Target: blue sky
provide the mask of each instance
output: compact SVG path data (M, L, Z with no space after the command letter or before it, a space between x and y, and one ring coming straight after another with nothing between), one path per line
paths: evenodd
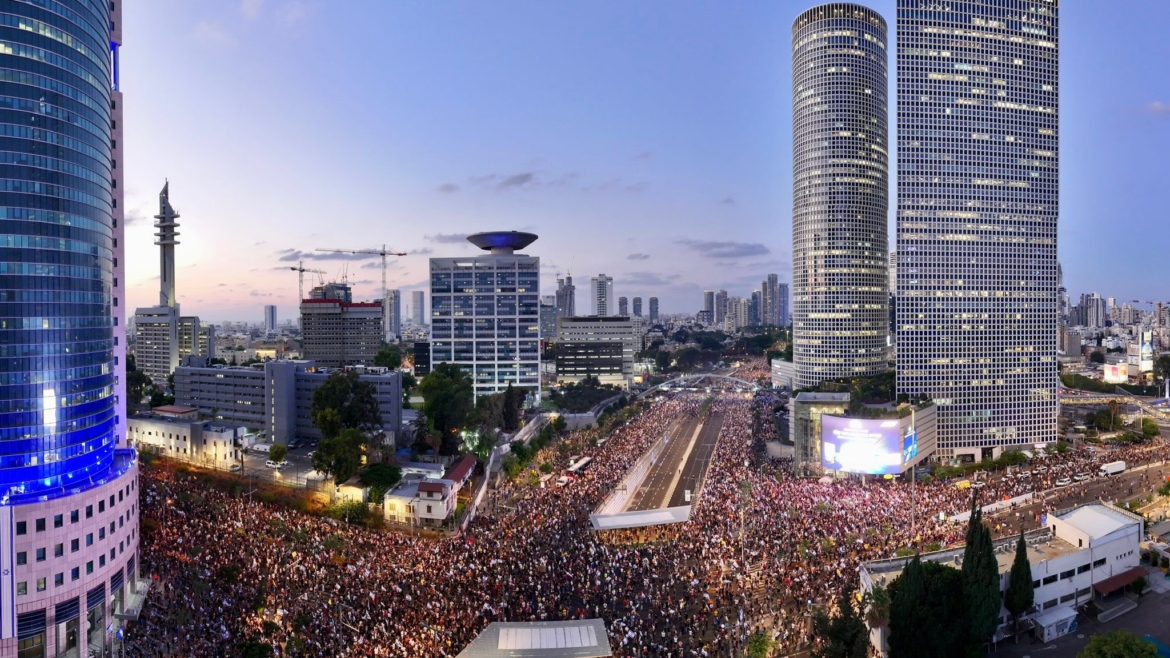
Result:
M389 285L407 291L425 286L428 255L469 255L475 251L457 236L483 230L531 230L542 237L526 252L543 258L542 290L551 294L556 272L571 272L585 290L590 276L602 271L616 278L615 295L660 297L663 312L694 311L707 287L746 297L770 271L790 281L791 181L790 21L813 3L770 0L648 2L639 0L436 2L285 0L160 0L125 3L122 67L126 138L129 308L157 300L157 258L150 226L164 178L170 178L173 204L182 213L177 282L184 311L211 320L261 320L263 304L277 303L281 320L295 317L297 275L286 268L305 255L334 279L346 272L361 298L376 298L380 273L376 260L319 260L313 249L387 246L412 253L392 263ZM1161 64L1170 59L1170 2L1115 0L1108 3L1069 3L1062 14L1062 208L1059 251L1071 294L1094 290L1121 299L1170 300L1158 246L1170 245L1170 81ZM894 1L868 2L894 25Z

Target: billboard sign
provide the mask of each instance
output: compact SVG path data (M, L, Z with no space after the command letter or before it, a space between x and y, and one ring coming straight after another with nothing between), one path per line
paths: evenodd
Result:
M1153 332L1143 332L1141 336L1141 340L1139 364L1139 371L1143 373L1153 372L1154 366L1154 359L1153 336Z
M907 437L903 438L899 419L861 419L822 415L821 420L821 461L824 468L852 473L880 475L901 473L904 454L917 454L917 434L911 430Z

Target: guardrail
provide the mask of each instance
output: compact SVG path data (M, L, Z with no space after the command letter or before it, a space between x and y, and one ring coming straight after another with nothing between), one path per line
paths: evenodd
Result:
M615 514L622 511L628 504L630 500L649 472L650 466L654 464L665 448L672 426L657 440L650 450L643 454L615 486L596 509L594 514L601 515Z

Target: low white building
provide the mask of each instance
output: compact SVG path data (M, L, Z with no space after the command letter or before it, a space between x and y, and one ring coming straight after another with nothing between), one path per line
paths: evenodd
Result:
M452 515L456 509L457 487L454 481L446 479L425 479L427 480L405 482L394 490L386 494L383 503L384 516L387 520L402 524L434 526L440 525Z
M1035 590L1035 606L1025 616L1036 624L1038 636L1045 642L1076 629L1076 606L1091 600L1109 597L1148 573L1140 564L1140 542L1144 536L1144 521L1141 517L1106 503L1093 503L1046 516L1044 528L1027 533L1025 537ZM868 592L875 586L888 587L901 572L910 558L895 558L864 563L859 571L862 593ZM1006 592L1018 537L1009 537L994 542L1000 575L1000 590ZM959 569L962 561L963 546L922 555L920 559L944 563ZM870 628L871 643L883 657L888 655L888 626ZM1011 616L1001 607L1000 624L995 639L1003 639L1010 631Z
M784 360L779 358L774 358L771 363L771 379L773 388L785 388L792 389L795 376L795 368L793 362Z
M131 445L142 451L146 451L187 462L224 469L241 462L243 453L256 437L248 433L247 428L230 422L192 419L149 413L130 415L127 424L127 437Z

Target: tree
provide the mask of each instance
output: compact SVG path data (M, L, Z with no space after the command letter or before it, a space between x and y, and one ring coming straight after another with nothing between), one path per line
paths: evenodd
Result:
M843 591L837 602L837 615L831 616L819 609L813 616L813 633L821 642L812 653L813 658L866 658L869 645L869 636L867 628L855 609L850 593Z
M166 394L163 390L156 388L158 387L151 386L149 394L150 395L149 406L152 408L160 406L172 405L175 403L175 399L173 395Z
M890 603L889 632L890 658L952 658L963 654L967 638L966 612L963 600L963 580L961 572L951 567L931 561L922 562L916 554L908 563L900 575L889 585Z
M775 642L762 632L758 631L749 637L746 643L746 654L748 658L766 658L775 645Z
M963 597L968 608L969 634L968 654L979 655L983 653L984 645L989 642L996 629L1001 605L998 566L994 553L989 529L983 524L981 508L976 507L975 496L972 495L972 511L967 532L967 540L962 563Z
M361 432L355 428L344 428L336 436L322 439L312 457L313 466L315 470L328 476L332 474L335 485L339 486L354 476L360 467L361 463L361 455L364 438Z
M423 411L430 422L430 426L441 436L439 451L441 455L456 455L460 444L458 432L465 424L473 408L473 389L470 377L457 364L443 363L435 367L420 384L419 389L424 398Z
M563 434L567 428L567 422L563 416L559 414L552 419L551 424L554 430L558 434Z
M269 451L268 459L278 463L284 461L285 457L287 456L288 450L287 446L280 444L274 444L270 446Z
M874 585L864 596L862 603L865 607L866 620L871 626L880 627L888 625L890 616L890 609L891 603L889 590L881 585Z
M1130 632L1122 630L1093 636L1083 651L1079 654L1077 658L1157 658L1158 654L1156 647L1151 643L1145 641Z
M1157 379L1163 382L1170 378L1170 355L1161 355L1156 360L1154 364L1154 372Z
M361 380L358 374L352 371L337 371L329 375L314 392L311 409L311 416L316 424L318 415L328 409L334 409L340 416L342 427L357 429L367 434L382 430L381 412L376 397L376 389L373 383Z
M402 355L398 345L383 345L376 354L374 360L374 366L395 369L400 368L402 361Z
M521 407L526 396L526 389L520 388L514 388L510 382L503 396L502 421L502 428L507 432L514 432L519 428Z
M1115 399L1108 400L1107 406L1109 414L1110 424L1110 430L1116 429L1117 423L1117 416L1120 409L1120 405L1119 401Z
M323 438L328 439L336 437L345 428L340 414L336 409L330 408L326 408L313 415L315 426L322 432Z
M494 431L480 429L468 433L464 441L462 448L464 451L472 454L481 462L486 462L497 442L497 438Z
M1094 351L1090 353L1089 358L1092 363L1103 364L1105 363L1105 356L1102 352Z
M370 488L370 501L380 505L384 499L385 494L392 489L401 480L402 470L399 466L380 463L375 463L368 466L360 475L359 480L362 485Z
M1031 609L1034 604L1034 584L1024 536L1022 530L1017 543L1014 561L1009 576L1009 583L1004 599L1004 606L1012 616L1014 629L1018 630L1019 621L1021 616Z

